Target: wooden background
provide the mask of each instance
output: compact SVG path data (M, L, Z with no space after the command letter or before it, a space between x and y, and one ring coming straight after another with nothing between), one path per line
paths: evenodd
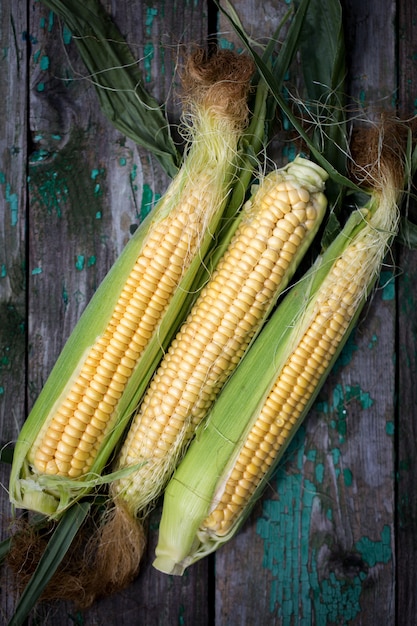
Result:
M188 569L181 579L154 572L151 565L157 533L159 509L153 514L147 561L135 583L123 593L102 601L83 614L66 604L42 606L30 617L29 624L102 626L211 625L226 626L284 624L417 625L417 554L416 369L416 253L400 248L382 274L380 286L298 436L243 531L217 554ZM96 287L129 238L131 230L167 186L167 180L155 160L112 128L99 110L96 95L67 30L40 1L2 0L0 8L0 310L0 415L2 447L14 439L66 339ZM383 109L411 117L417 109L417 11L414 0L343 0L349 74L348 87L361 115L373 118ZM175 67L179 44L204 43L217 24L219 45L234 46L229 24L217 19L212 3L205 0L108 0L104 3L140 61L147 87L160 102L166 101L172 122L177 121ZM266 39L288 3L278 0L234 0L245 26L257 40ZM7 494L8 466L1 464L1 520L6 537L9 511ZM1 588L0 622L7 623L15 604L5 578Z

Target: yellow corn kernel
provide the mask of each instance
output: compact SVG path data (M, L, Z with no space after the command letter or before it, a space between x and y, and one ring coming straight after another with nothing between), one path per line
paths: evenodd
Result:
M299 185L287 184L281 180L283 173L275 172L268 178L245 208L245 214L227 250L161 363L135 417L120 453L117 466L121 468L133 463L142 463L140 469L113 484L113 492L122 496L138 510L144 509L155 499L172 472L194 433L197 425L203 420L227 379L235 368L258 330L288 277L285 272L309 234L309 228L292 213L292 203L297 204L298 216L302 207L305 216L308 206L316 216L316 228L323 214L324 198L321 192L309 192ZM297 227L298 234L294 243L288 239ZM285 269L278 263L286 255Z

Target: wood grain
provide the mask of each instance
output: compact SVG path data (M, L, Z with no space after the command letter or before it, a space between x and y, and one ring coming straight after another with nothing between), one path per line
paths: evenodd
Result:
M123 593L104 599L82 614L64 603L39 606L30 617L29 624L152 626L174 623L229 626L280 625L407 625L415 623L417 522L415 490L416 334L414 286L416 282L416 254L398 247L396 259L387 259L380 284L312 410L240 534L215 555L196 564L181 578L165 576L151 568L160 514L159 504L151 516L146 560L136 581ZM124 246L134 228L169 182L154 158L120 134L101 113L93 86L67 30L40 2L19 3L3 0L0 16L1 41L0 80L8 93L0 101L0 414L2 444L13 441L61 349L94 290ZM412 0L343 0L348 67L347 85L354 117L375 120L383 110L413 116L417 99L416 38L417 11ZM193 42L206 44L210 26L218 24L221 47L241 47L225 18L214 14L214 2L105 1L104 5L126 37L143 72L147 88L166 108L173 125L180 116L177 69L185 46ZM258 42L268 40L288 4L278 1L235 0L233 4L247 30ZM0 621L12 616L13 600L7 578L1 588ZM8 505L6 491L1 501L3 537L7 533ZM7 485L7 467L2 463L2 483ZM287 151L282 146L277 158L286 159Z

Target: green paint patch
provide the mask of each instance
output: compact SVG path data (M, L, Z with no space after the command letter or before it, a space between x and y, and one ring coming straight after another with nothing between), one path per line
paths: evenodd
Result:
M328 578L318 583L318 579L314 580L320 589L314 597L314 604L315 608L314 615L316 624L347 624L359 614L361 609L360 604L360 598L362 591L362 583L366 576L364 573L349 579L340 579L332 571Z
M96 257L93 255L89 257L87 263L87 267L91 267L95 265L96 263Z
M127 159L123 157L119 158L119 165L122 166L126 166L127 163Z
M347 468L346 467L343 471L343 477L346 487L351 487L353 482L353 476L351 470Z
M151 82L152 76L152 61L154 57L154 48L153 43L149 42L144 45L144 58L145 78L145 82Z
M6 203L9 205L10 213L10 222L13 227L17 225L18 221L18 197L16 193L12 192L10 183L6 181L6 177L4 172L0 171L0 184L4 186L4 195Z
M382 299L385 301L390 301L394 300L395 296L395 282L394 277L392 271L382 271L379 280L379 284L382 289Z
M374 402L369 393L362 390L359 385L348 385L342 386L339 382L334 388L332 394L332 399L331 403L324 401L317 401L315 406L318 411L327 414L335 414L335 419L330 420L330 426L336 429L339 434L339 441L344 443L347 429L346 421L348 413L348 405L353 401L359 402L362 409L367 409L371 407Z
M376 334L373 334L373 335L369 343L368 342L368 347L369 349L373 349L377 344L378 342L378 338Z
M230 41L223 37L220 37L218 41L218 44L221 49L232 50L234 50L235 46L233 42Z
M284 469L281 465L275 475L276 480L275 487L278 496L276 500L264 500L262 516L257 521L256 531L264 543L263 567L271 571L272 577L270 597L270 612L284 623L291 623L294 613L295 607L300 607L300 613L304 616L305 624L311 623L312 610L309 579L308 544L299 538L308 536L311 511L316 493L315 486L309 481L303 479L301 473L286 474ZM297 468L301 469L303 462L305 434L304 428L300 428L288 450L287 459L291 454ZM295 586L293 581L299 581Z
M63 284L61 296L64 303L65 307L68 305L69 299L68 292L65 286Z
M323 482L324 474L324 465L321 463L320 463L315 466L315 476L317 483L321 484Z
M380 541L371 541L368 537L364 537L358 541L355 545L356 550L360 553L364 561L369 564L370 567L374 567L378 563L387 563L392 559L391 538L391 530L389 526L385 525L382 532Z
M146 184L144 184L143 188L141 205L140 210L140 214L139 216L141 221L149 214L153 207L159 199L161 197L160 194L154 194L150 186Z
M54 24L54 15L53 11L51 11L49 12L48 21L48 32L51 32L53 28Z
M0 278L5 278L7 275L7 269L5 264L2 264L0 268Z
M75 264L75 266L78 271L80 271L84 269L85 261L85 256L83 255L78 255Z
M31 275L38 275L42 273L43 271L41 267L37 267L33 269L32 268Z
M63 32L63 41L65 45L69 45L71 43L72 39L72 34L66 25L65 26L64 24L62 34Z
M388 421L386 424L386 431L387 435L391 436L395 434L395 423L392 421Z
M84 148L86 140L86 136L84 132L74 129L71 138L62 149L56 151L51 159L40 161L37 154L31 155L28 184L33 206L36 210L52 216L61 217L67 206L71 203L71 210L67 212L66 219L70 235L84 233L86 238L92 237L96 227L97 214L102 212L102 197L105 192L104 176L106 170L102 168L86 169L84 160L79 157ZM95 192L95 184L100 184L99 193ZM55 135L57 140L60 135Z
M40 66L41 70L45 70L44 71L48 69L50 65L50 61L48 56L47 55L43 55L40 62Z
M43 92L45 89L45 83L43 82L39 82L37 86L36 85L36 90L39 92Z
M145 31L147 36L151 36L152 32L152 28L155 17L158 15L158 9L156 8L151 7L147 7L146 11L145 26Z

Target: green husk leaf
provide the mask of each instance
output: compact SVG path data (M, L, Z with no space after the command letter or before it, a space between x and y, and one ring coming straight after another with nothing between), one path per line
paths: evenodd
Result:
M248 37L239 24L233 21L233 19L225 9L221 8L222 12L228 17L239 36L253 58L259 72L265 81L277 104L288 118L291 123L305 142L314 158L328 173L331 179L338 185L355 191L359 191L359 187L346 176L345 170L339 171L335 165L322 154L322 145L316 145L317 138L312 140L297 117L293 112L282 93L282 86L277 77L265 61L255 50L251 45ZM300 24L296 25L300 28L297 41L302 39L304 32L302 27L302 23L308 11L309 4L313 0L302 0L297 10L295 15L299 14ZM335 61L335 67L332 73L333 79L335 82L340 80L343 55L343 49L340 44L336 46L337 54ZM339 22L335 29L337 33L341 34ZM339 85L335 85L335 95ZM340 110L338 116L342 114Z
M90 0L86 2L79 0L43 0L44 4L56 13L64 22L72 34L80 55L89 73L89 78L94 84L102 111L116 128L155 155L168 175L173 177L177 171L180 157L171 136L169 124L161 107L145 88L143 78L137 63L125 40L98 0Z
M347 176L347 157L349 150L346 123L345 79L346 75L345 52L342 13L342 9L339 0L329 0L324 11L321 0L310 0L309 9L306 14L303 26L300 46L301 56L301 63L308 100L302 104L306 119L316 121L311 139L322 154L343 176ZM340 185L329 183L327 191L330 202L337 196L341 202Z
M37 567L19 600L14 614L10 620L7 626L19 626L23 625L30 612L36 604L45 588L65 556L75 536L81 527L91 508L91 504L86 502L76 504L70 508L62 518L48 543L47 547Z

